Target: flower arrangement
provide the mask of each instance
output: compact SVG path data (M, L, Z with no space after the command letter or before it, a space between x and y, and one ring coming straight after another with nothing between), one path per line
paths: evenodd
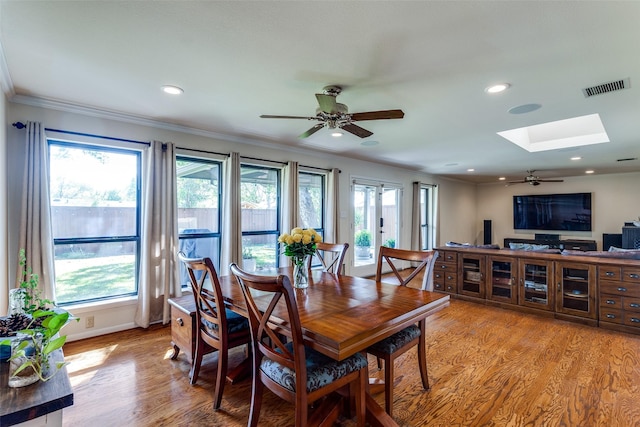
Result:
M284 233L278 238L278 242L284 246L284 255L291 257L293 263L294 269L293 275L295 287L303 288L308 286L308 269L307 267L308 257L314 255L316 251L316 243L322 241L322 237L312 228L303 229L296 226L290 233Z
M284 245L284 255L291 257L302 257L306 255L314 255L316 251L316 243L322 241L322 237L312 228L303 229L296 226L290 233L284 233L278 238L278 242Z

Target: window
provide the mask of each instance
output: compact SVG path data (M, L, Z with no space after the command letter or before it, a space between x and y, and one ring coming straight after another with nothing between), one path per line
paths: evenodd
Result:
M314 228L320 235L324 237L325 205L325 176L321 174L305 172L299 172L299 226L303 228Z
M177 157L176 163L179 248L187 257L195 258L210 257L219 272L221 237L220 231L221 213L221 166L220 162L209 160L181 157ZM187 271L184 265L180 262L180 282L183 287L189 287L190 283Z
M258 270L275 270L278 266L278 245L277 240L280 233L279 226L280 222L280 169L251 165L241 165L241 221L243 256L243 265L245 269L250 270L247 265L255 266Z
M61 305L137 294L140 246L140 187L141 155L136 151L49 140L51 209L54 244L56 302Z
M313 228L322 236L324 241L325 235L325 175L321 174L306 172L299 172L298 186L299 198L299 214L298 223L301 228ZM314 256L311 261L311 266L316 267L322 265L319 259Z

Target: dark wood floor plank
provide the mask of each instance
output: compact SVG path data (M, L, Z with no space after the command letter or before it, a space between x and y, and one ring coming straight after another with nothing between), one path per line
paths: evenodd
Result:
M394 417L400 426L590 426L623 427L640 426L640 337L454 299L448 308L431 317L427 324L428 360L431 391L422 390L416 359L417 351L411 350L396 362ZM211 401L217 354L206 355L197 385L191 387L188 380L189 364L184 353L173 361L169 327L155 326L147 330L138 329L65 344L68 368L75 395L75 404L64 411L64 426L246 426L250 401L250 379L226 386L221 411L213 412ZM263 403L261 427L282 427L291 425L293 406L267 392ZM244 356L240 348L232 352L230 366L235 366ZM382 378L374 360L370 359L370 374ZM341 420L340 426L350 427L356 424L351 420ZM383 395L378 393L374 399L383 405Z

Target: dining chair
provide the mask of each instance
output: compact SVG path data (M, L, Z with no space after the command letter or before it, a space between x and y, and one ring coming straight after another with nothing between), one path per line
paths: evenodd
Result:
M248 426L253 427L258 426L264 387L295 405L295 426L299 427L329 422L331 426L339 414L335 407L341 402L333 392L349 393L354 399L358 426L365 426L365 395L368 379L367 359L363 353L357 353L341 361L336 360L304 345L300 318L296 301L296 291L292 287L289 277L285 275L271 276L260 276L247 273L232 262L230 269L241 288L247 308L252 337L253 353L253 378L251 404ZM311 415L309 411L309 404L331 394L332 398L324 399ZM330 414L334 420L318 420L319 414ZM286 331L276 325L287 325Z
M433 268L437 255L437 251L421 251L390 248L381 246L379 252L376 276L376 281L381 281L384 262L390 267L393 274L393 281L400 286L406 286L416 279L421 277L419 273L424 273L420 289L425 290L430 282L430 277L433 273ZM384 359L384 370L385 410L391 417L393 412L393 393L394 363L397 358L419 343L425 333L425 320L416 325L412 325L367 348L367 352L377 357L380 368L380 361ZM422 347L418 345L418 364L424 389L429 391L429 385L426 358L426 351L423 355ZM409 273L404 273L397 267L401 264L408 261L418 265Z
M210 258L187 258L184 253L180 252L177 257L185 265L191 284L196 307L196 323L197 327L195 352L190 373L190 384L194 385L198 378L203 355L212 349L218 350L218 362L213 402L214 411L219 409L226 380L228 365L228 350L245 344L249 347L251 340L250 330L248 320L244 317L235 313L224 306L219 280L214 266Z
M336 243L318 242L316 245L316 253L315 255L321 263L323 271L340 275L342 272L344 258L349 247L349 243Z

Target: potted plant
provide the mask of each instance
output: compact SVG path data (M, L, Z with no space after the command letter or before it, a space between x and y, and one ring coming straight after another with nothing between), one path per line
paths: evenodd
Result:
M363 229L355 233L355 250L356 258L365 259L370 257L371 234L367 229Z
M53 370L49 365L49 358L52 352L62 347L66 340L66 336L59 336L59 331L72 317L69 312L59 309L48 310L48 307L53 304L50 300L43 298L38 285L39 277L28 267L24 249L19 252L19 263L22 269L20 286L10 292L10 316L0 319L0 352L3 360L11 361L10 377L9 381L10 385L17 387L30 384L40 379L45 381L52 377L63 365L59 364Z
M247 248L243 248L242 259L244 260L242 261L243 267L246 271L253 272L256 270L256 261L255 257L252 252L252 251L248 246Z
M395 248L395 246L396 242L394 238L390 238L385 241L384 246L391 248Z

